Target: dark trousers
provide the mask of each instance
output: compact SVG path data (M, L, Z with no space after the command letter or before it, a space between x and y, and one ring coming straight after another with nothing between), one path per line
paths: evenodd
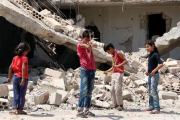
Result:
M21 86L20 84L22 80L22 78L17 76L14 76L13 79L13 88L14 94L12 106L13 109L21 109L22 110L24 108L25 98L27 88L28 80L29 79L25 79L25 81L24 86Z

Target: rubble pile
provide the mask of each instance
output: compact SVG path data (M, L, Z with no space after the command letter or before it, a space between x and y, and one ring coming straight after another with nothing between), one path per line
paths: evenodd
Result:
M28 83L26 99L25 108L28 109L33 109L35 106L48 104L49 105L58 106L64 109L76 109L77 107L80 90L80 68L74 69L69 69L65 71L61 69L55 69L40 67L35 68L30 68L29 73L29 79ZM143 58L138 59L131 56L131 60L131 65L138 70L136 74L131 72L129 76L124 76L123 87L123 97L125 102L125 106L134 103L131 101L138 101L142 106L147 104L148 98L148 76L144 75L147 67L147 59ZM168 59L164 63L164 67L160 71L160 79L158 88L159 94L160 99L165 100L169 99L176 100L178 99L178 95L180 95L180 71L178 70L180 67L180 61L172 59ZM111 86L111 75L106 75L101 72L97 71L95 77L95 85L92 96L92 105L96 108L108 108L112 105L111 98L111 92L110 94ZM7 75L2 75L0 78L1 83L0 86L0 97L3 99L0 99L0 110L4 110L9 109L9 106L12 105L13 95L13 88L12 84L6 84ZM130 57L126 54L127 58Z

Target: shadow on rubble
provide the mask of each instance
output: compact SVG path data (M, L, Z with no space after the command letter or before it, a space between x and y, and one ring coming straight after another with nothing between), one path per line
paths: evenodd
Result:
M125 112L144 112L144 110L138 109L124 109Z
M55 115L51 114L49 114L43 113L45 114L41 113L43 114L28 114L28 116L37 117L53 117Z
M119 120L123 118L124 118L124 117L117 115L96 115L95 119L96 118L108 118L112 120Z
M176 115L180 115L180 113L179 113L172 111L166 112L168 111L161 111L161 114L171 114L172 116L172 114Z

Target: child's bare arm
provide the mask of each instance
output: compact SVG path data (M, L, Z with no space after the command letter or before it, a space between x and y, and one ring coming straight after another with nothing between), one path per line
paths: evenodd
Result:
M128 62L123 53L119 51L117 54L118 54L118 56L124 61L120 64L116 65L113 66L115 67L119 67L123 66L128 63Z
M151 76L155 77L154 76L154 75L157 71L163 67L163 64L158 64L158 66L151 72Z
M113 68L112 66L110 69L105 71L104 73L110 72L114 69Z
M80 48L84 48L91 49L91 45L85 44L80 44Z
M7 82L10 83L11 82L11 78L12 68L12 62L10 66L9 65L8 77Z
M22 80L20 84L22 86L24 86L25 79L25 75L26 69L25 70L26 63L23 63L22 68Z

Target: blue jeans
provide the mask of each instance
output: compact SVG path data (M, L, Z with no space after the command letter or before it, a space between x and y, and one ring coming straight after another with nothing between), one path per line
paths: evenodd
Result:
M24 86L21 86L20 84L22 80L22 78L14 75L13 80L13 88L14 94L12 106L12 109L21 109L22 110L24 106L25 101L25 97L27 88L28 81L26 78L25 81Z
M82 67L81 68L81 80L80 91L79 100L78 107L78 111L83 111L83 109L88 111L91 105L91 102L92 92L94 88L95 72L95 70L88 70Z
M160 109L159 103L159 99L157 87L159 82L159 73L156 73L154 77L153 78L149 72L148 82L149 92L149 109L154 109L159 111Z

